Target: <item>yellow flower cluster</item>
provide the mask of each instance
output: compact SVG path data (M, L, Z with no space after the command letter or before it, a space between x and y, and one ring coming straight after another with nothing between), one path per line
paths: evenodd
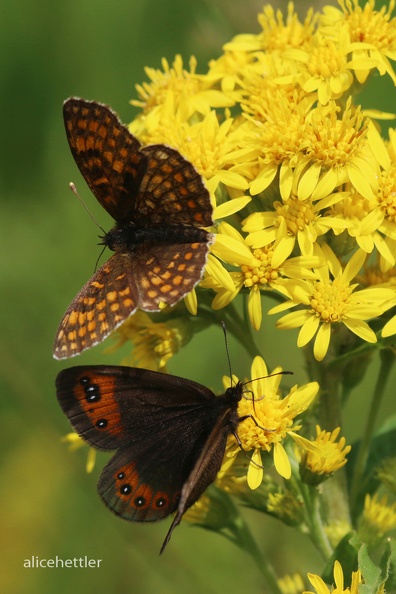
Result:
M356 103L356 95L371 74L389 75L396 84L396 75L389 60L396 60L396 19L392 17L394 1L387 8L376 9L374 0L359 6L357 0L339 0L339 7L325 6L320 14L310 9L302 22L290 2L286 17L267 4L259 16L260 34L240 34L224 46L224 54L210 62L206 73L198 75L196 60L192 57L187 70L178 55L171 66L164 58L161 70L145 69L149 81L137 87L138 99L131 102L141 110L129 128L144 143L165 143L179 150L200 171L213 200L216 236L200 287L213 295L212 309L226 308L239 293L245 294L252 328L260 330L263 318L261 296L264 291L283 302L269 314L295 309L277 322L280 329L300 328L297 345L301 347L314 339L314 355L318 361L326 356L335 325L367 342L377 342L377 336L367 322L396 306L395 284L387 278L396 261L396 130L389 130L389 140L383 139L374 120ZM383 337L396 333L396 318L383 317ZM374 283L367 283L364 266L375 267ZM195 298L188 298L188 310L194 314L198 310ZM371 110L379 118L394 117Z

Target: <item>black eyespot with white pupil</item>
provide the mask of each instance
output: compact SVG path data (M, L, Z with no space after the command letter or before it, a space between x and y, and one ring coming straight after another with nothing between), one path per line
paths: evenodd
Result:
M107 427L108 423L109 422L105 419L99 419L95 424L96 427L100 429L105 429Z
M136 506L137 507L141 507L145 505L146 501L146 499L144 497L140 496L135 498L134 502Z
M132 489L131 485L129 484L125 484L121 486L119 490L122 495L128 495L131 493Z
M92 383L88 376L83 376L85 377L80 378L80 383L83 387L85 395L87 402L92 403L100 401L101 397L99 384Z
M167 500L165 498L161 497L156 500L155 504L157 508L161 508L165 506L167 504Z

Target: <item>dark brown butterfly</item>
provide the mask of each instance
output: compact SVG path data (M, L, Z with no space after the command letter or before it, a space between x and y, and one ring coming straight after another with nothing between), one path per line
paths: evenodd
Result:
M175 150L163 145L141 146L110 108L99 103L71 97L64 104L64 118L67 136L73 156L88 185L99 202L116 221L116 225L102 239L102 243L115 252L79 292L67 310L58 328L54 349L54 357L58 359L70 357L100 342L138 308L148 311L159 311L166 305L172 306L192 290L202 277L207 255L213 236L202 228L213 225L210 197L196 169Z
M161 549L163 551L185 512L215 479L223 460L228 436L233 433L239 441L236 431L239 423L248 417L238 417L237 407L244 390L241 382L227 389L224 395L216 397L213 392L201 384L179 377L138 368L99 365L74 367L60 371L56 381L57 395L60 405L76 432L91 445L101 450L117 450L102 472L98 484L98 491L106 505L117 515L127 520L147 522L159 520L176 511L176 513Z

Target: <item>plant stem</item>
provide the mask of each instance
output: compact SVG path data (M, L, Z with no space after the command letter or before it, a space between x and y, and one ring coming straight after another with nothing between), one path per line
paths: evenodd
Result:
M375 387L373 393L369 412L367 417L366 426L360 443L351 489L351 509L354 509L357 500L362 479L365 470L371 442L380 407L384 394L386 385L395 360L394 352L389 349L384 349L380 351L380 357L381 363Z
M311 512L308 519L310 530L310 536L313 543L317 546L323 557L327 561L332 554L333 550L327 535L325 531L320 511L319 502L318 491L317 487L310 487L304 486L304 489L301 489L304 498L307 511Z
M342 405L341 401L342 377L343 369L341 365L330 365L323 362L318 363L311 358L309 362L312 375L312 379L317 379L321 387L320 398L318 405L318 418L321 428L331 432L337 427L342 427ZM345 530L352 525L346 478L344 469L340 469L335 475L322 484L321 502L326 518L325 522L330 530L334 527L344 526ZM313 526L318 528L318 518L312 518ZM313 509L313 514L320 514L316 503Z
M263 577L264 577L266 585L266 591L271 592L271 594L282 594L274 569L267 559L265 555L263 555L244 520L240 514L234 521L234 531L237 535L237 539L236 544L246 552L250 554Z

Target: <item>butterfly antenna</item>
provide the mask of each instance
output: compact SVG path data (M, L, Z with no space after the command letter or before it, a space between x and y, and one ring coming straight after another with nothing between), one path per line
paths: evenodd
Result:
M71 190L77 198L87 212L91 219L98 228L106 235L106 233L96 220L90 211L87 206L78 193L75 184L72 182L70 182L69 186Z
M224 321L220 321L224 336L225 346L228 364L230 377L232 383L232 372L230 356L227 336L227 332L226 325Z

